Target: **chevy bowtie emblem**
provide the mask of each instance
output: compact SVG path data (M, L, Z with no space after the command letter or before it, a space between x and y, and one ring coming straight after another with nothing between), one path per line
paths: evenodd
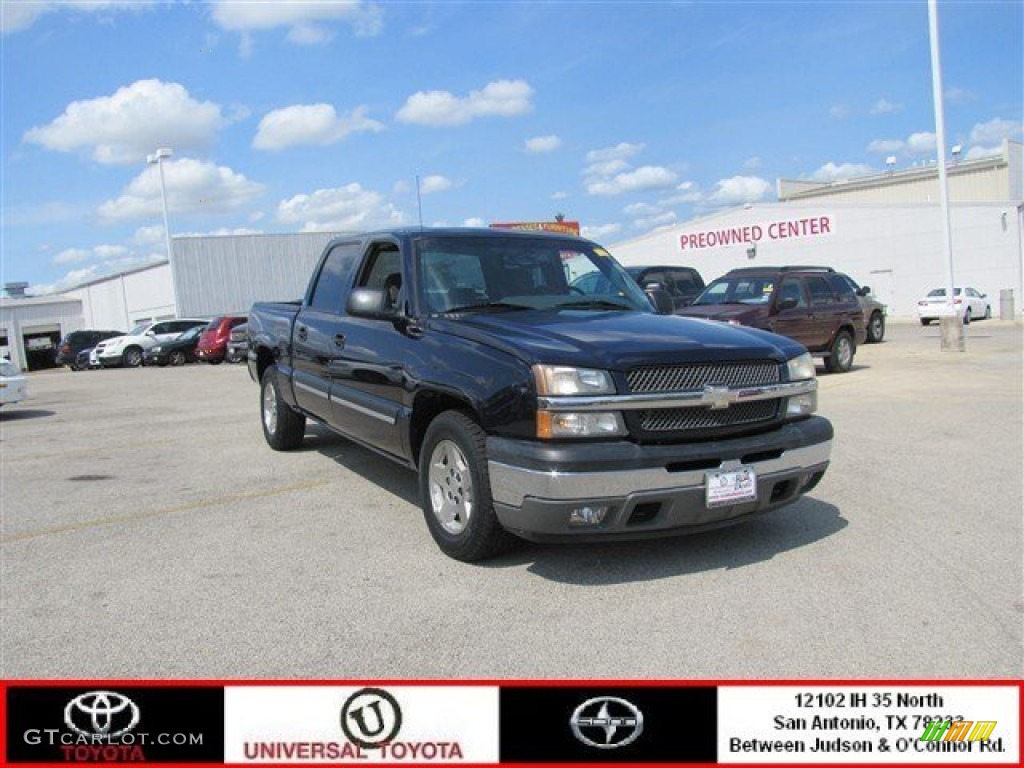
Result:
M730 399L729 395L730 391L728 387L705 386L703 392L703 401L709 404L711 410L717 410L729 408L730 403Z

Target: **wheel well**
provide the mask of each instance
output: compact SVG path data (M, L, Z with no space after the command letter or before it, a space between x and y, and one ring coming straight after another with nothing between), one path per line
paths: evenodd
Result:
M468 402L453 395L436 392L424 392L416 396L409 429L411 453L414 464L418 466L421 446L427 429L434 418L443 412L451 410L462 412L469 418L479 423L479 418Z
M257 347L257 381L261 383L265 370L274 363L274 358L270 349L264 346Z

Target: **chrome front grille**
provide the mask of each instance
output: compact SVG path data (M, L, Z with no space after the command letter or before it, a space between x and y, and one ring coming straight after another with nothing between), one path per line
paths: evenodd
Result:
M697 430L746 425L769 421L777 417L780 401L776 399L771 399L737 404L725 409L716 410L700 408L655 409L640 411L641 428L646 432L667 432Z
M720 386L738 388L781 383L781 365L773 361L742 361L685 365L653 366L635 368L626 373L626 378L632 394L662 393L701 390L706 386Z

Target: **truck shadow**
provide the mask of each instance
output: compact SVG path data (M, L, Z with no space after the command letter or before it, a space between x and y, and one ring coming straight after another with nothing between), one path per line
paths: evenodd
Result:
M0 421L14 421L48 417L55 415L54 411L43 409L34 409L32 408L9 410L6 408L0 410Z
M789 506L737 525L703 533L643 541L588 544L529 544L508 555L482 565L486 567L520 566L529 563L526 570L548 580L580 586L601 586L647 581L709 571L737 569L771 560L777 555L815 543L840 531L849 524L836 506L811 497L805 497Z
M812 497L804 497L792 505L740 524L703 533L642 541L577 544L551 544L522 541L508 554L466 567L497 569L526 567L529 572L547 580L580 586L600 586L647 581L709 571L740 568L770 560L777 555L815 543L844 529L848 524L836 506ZM318 425L309 425L301 450L316 451L352 472L408 503L414 510L412 524L421 525L417 475ZM446 557L437 550L437 558Z

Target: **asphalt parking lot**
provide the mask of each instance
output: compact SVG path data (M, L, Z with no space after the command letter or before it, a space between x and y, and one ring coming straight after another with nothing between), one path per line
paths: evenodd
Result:
M939 351L939 328L892 322L884 344L861 347L852 373L820 376L820 412L834 422L836 437L831 470L809 497L773 515L718 532L652 542L569 546L527 544L512 554L479 566L451 561L434 546L417 508L415 475L314 426L299 452L276 454L263 441L258 418L258 391L242 365L31 374L28 401L0 410L2 478L2 673L5 678L724 678L1020 678L1024 673L1022 542L1022 327L994 320L969 325L966 353Z

